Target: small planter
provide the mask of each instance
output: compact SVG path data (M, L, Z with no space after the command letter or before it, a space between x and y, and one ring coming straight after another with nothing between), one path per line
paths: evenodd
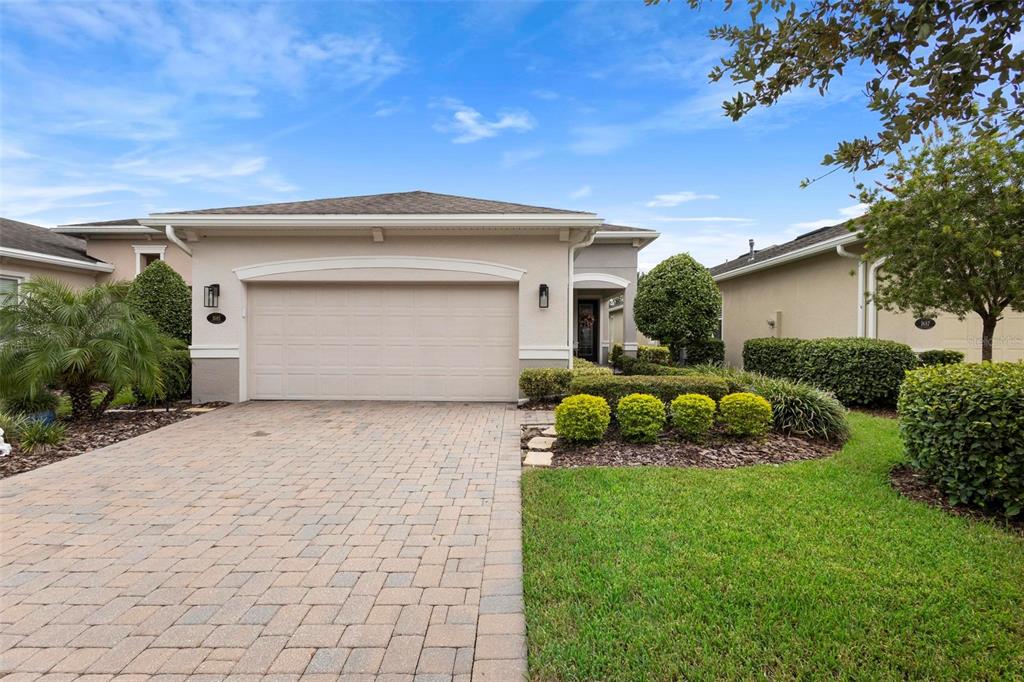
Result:
M53 409L26 414L25 416L26 420L41 422L48 425L54 423L56 420L56 413Z

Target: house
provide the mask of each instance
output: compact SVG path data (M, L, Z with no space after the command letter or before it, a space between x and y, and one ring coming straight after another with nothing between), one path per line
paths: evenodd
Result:
M173 247L165 234L165 228L144 226L137 218L61 225L54 229L58 233L75 237L84 241L87 254L114 266L114 271L99 276L98 281L132 279L154 260L163 260L181 275L187 284L191 284L192 266L191 258L184 252Z
M98 277L105 277L114 271L114 266L88 254L85 241L57 233L47 228L0 217L0 299L5 299L16 292L21 284L34 278L45 277L59 279L77 288L89 287L96 283Z
M905 343L918 351L929 349L952 349L964 352L968 361L981 361L981 323L979 317L971 313L962 321L950 314L941 314L934 318L918 319L910 313L897 313L879 309L872 300L881 263L862 263L863 239L845 223L808 232L789 242L755 251L752 239L748 253L709 269L721 291L723 299L722 329L727 364L741 367L743 343L748 339L767 336L806 338L835 337L863 337L888 339ZM1024 314L1008 310L997 328L992 359L1014 361L1024 359Z
M522 367L570 367L573 353L600 361L608 356L609 299L622 295L626 315L623 340L628 351L636 352L636 332L632 317L638 251L659 236L655 231L608 224L592 213L416 191L411 192L154 214L137 222L164 235L168 260L174 248L191 255L193 294L193 397L194 401L265 399L449 400L504 401L518 398L517 378Z

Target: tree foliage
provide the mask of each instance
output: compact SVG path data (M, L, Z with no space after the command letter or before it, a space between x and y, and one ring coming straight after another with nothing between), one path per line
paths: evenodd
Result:
M79 292L57 280L39 278L21 285L19 301L0 307L0 395L32 395L50 385L63 390L71 398L73 419L100 415L122 389L133 386L148 395L155 395L163 388L159 360L168 341L152 319L128 303L128 284L106 283ZM107 387L103 398L94 408L90 393L96 384Z
M634 306L634 319L639 330L648 337L657 339L671 348L675 357L689 343L710 339L716 328L721 311L722 299L718 287L707 270L687 254L678 254L661 262L645 275L638 285Z
M180 274L162 260L157 260L145 268L131 283L129 301L134 305L154 319L162 332L167 335L188 343L191 338L191 295L188 287Z
M910 310L920 316L941 310L962 318L972 312L982 317L982 360L990 360L995 327L1007 309L1024 310L1024 150L1020 145L992 133L970 137L955 128L947 134L927 136L921 148L897 158L887 169L885 186L868 189L862 185L861 200L871 205L869 212L858 221L858 228L866 236L866 260L886 259L880 272L876 300L885 309Z
M723 104L726 114L737 121L757 106L772 106L793 89L812 88L824 96L835 79L856 68L871 67L864 86L870 109L878 114L883 126L879 134L840 142L834 152L825 156L822 163L851 169L879 167L885 157L942 121L968 124L977 130L989 128L996 121L1021 136L1024 132L1024 52L1018 38L1024 16L1024 3L1012 1L932 0L925 2L880 2L876 0L813 0L804 4L783 0L747 0L749 20L740 25L719 25L710 31L711 38L729 43L733 50L709 75L713 82L727 77L744 89ZM700 9L704 0L686 0L692 9ZM725 0L725 9L731 9L734 0Z

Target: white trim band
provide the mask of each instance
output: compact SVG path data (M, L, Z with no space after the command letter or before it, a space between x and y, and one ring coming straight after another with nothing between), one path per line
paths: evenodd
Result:
M114 266L103 262L91 262L45 254L37 252L5 247L0 247L0 256L58 266L98 272L114 272Z
M239 345L193 345L189 346L190 356L193 359L236 359L240 357Z
M340 269L412 269L471 273L491 276L511 281L520 281L526 271L522 269L497 263L456 259L404 256L354 256L350 257L330 257L272 262L246 266L233 269L240 281L246 281L265 276L303 272Z
M570 356L569 348L565 346L520 346L519 351L519 360L555 360L568 361Z
M630 281L626 279L613 275L605 273L591 272L576 272L573 276L573 284L588 282L597 282L609 284L615 287L625 289L630 285Z

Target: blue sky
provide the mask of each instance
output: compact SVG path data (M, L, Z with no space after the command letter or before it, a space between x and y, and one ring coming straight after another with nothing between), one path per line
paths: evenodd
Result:
M693 13L682 1L651 7L631 2L345 3L3 3L2 12L2 214L41 225L136 216L151 212L419 189L598 212L610 222L657 228L664 236L641 254L645 269L667 256L685 250L710 266L742 252L750 236L762 247L857 214L853 175L839 171L803 190L800 178L822 174L820 159L839 140L872 132L876 120L865 110L857 81L839 80L827 99L810 92L793 93L776 106L735 123L722 116L721 103L732 91L731 84L708 84L706 74L726 50L705 36L724 16L716 7Z

